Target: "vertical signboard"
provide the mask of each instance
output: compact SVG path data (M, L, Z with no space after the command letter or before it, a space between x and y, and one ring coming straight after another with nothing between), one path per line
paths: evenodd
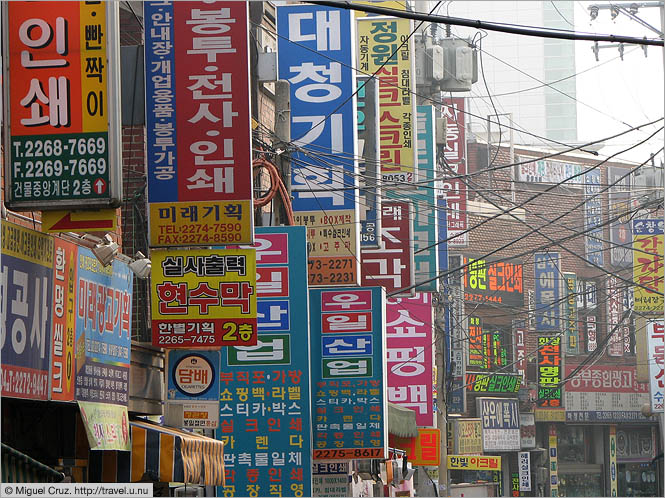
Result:
M381 194L380 181L381 175L379 159L379 106L378 83L376 79L365 76L357 76L358 91L357 96L358 142L359 174L359 197L360 229L360 247L380 248L380 218Z
M2 247L0 271L0 293L2 297L1 316L0 348L1 352L2 396L38 400L47 400L49 393L49 367L51 352L51 327L53 300L53 239L47 235L1 220L1 241Z
M468 366L477 369L489 369L490 357L486 349L487 340L483 337L487 334L483 331L481 318L474 316L468 316L468 346L469 350L468 355Z
M117 2L9 2L3 5L5 23L3 27L5 120L5 203L14 210L115 207L120 203L122 194L120 148L119 35Z
M322 289L310 289L310 315L312 391L313 405L313 460L387 458L387 431L386 365L385 328L385 295L382 287L362 287L358 288Z
M311 440L309 350L306 261L306 236L304 227L291 227L257 227L255 238L257 269L260 273L275 272L283 277L284 292L277 293L272 286L257 285L258 337L256 345L222 348L220 407L220 426L216 432L217 439L225 442L225 487L217 489L220 496L312 496L310 454Z
M616 267L629 268L633 265L632 240L632 233L630 223L632 211L630 186L630 170L616 167L607 168L609 191L609 217L611 221L610 226L610 263Z
M465 98L455 97L443 99L442 112L446 125L446 142L443 153L445 167L444 172L444 179L442 183L443 195L447 198L448 214L448 229L449 245L453 247L466 247L468 243L468 233L464 233L468 229L467 206L467 187L463 180L463 176L467 174L465 124Z
M649 369L650 390L651 398L651 408L654 413L660 412L661 416L664 409L665 389L665 334L663 320L656 320L652 321L647 321L647 354Z
M563 360L561 348L561 336L538 336L538 353L537 357L538 365L538 377L537 406L543 408L561 408L563 396L562 394L563 388L561 384L563 376Z
M434 426L432 374L433 370L433 309L430 293L417 293L411 298L391 298L386 301L386 339L387 385L388 401L415 411L417 426Z
M199 347L212 348L231 345L256 345L257 319L256 299L258 286L272 286L274 278L278 280L274 291L278 292L286 282L285 269L264 273L256 271L256 251L252 249L209 249L189 250L184 249L175 251L155 250L151 252L152 267L151 284L152 344L157 347L188 349Z
M414 134L416 123L415 100L412 93L415 89L415 58L413 54L413 41L410 35L414 29L412 20L372 16L357 19L358 35L358 57L357 66L364 74L374 74L379 82L380 130L380 155L382 179L384 183L411 183L415 182L416 149L416 138Z
M88 248L78 247L77 276L76 340L75 344L76 358L76 401L95 402L127 406L129 399L129 375L131 344L131 318L133 287L133 274L126 264L115 260L110 266L103 266Z
M518 399L502 398L485 398L481 397L477 399L477 413L481 420L482 428L483 451L487 452L504 451L520 451L520 436L518 403Z
M537 332L561 332L562 326L561 320L562 296L562 276L560 268L560 254L553 252L535 252L534 256L535 268L534 272L535 288L535 303L536 321L535 326Z
M577 278L575 273L563 273L566 295L566 300L564 305L565 311L565 352L568 354L579 354L578 331L577 308Z
M218 428L219 418L219 407L220 351L196 351L168 350L167 367L167 397L166 404L169 410L176 406L182 406L182 418L177 426L188 428L213 429Z
M604 266L603 243L602 213L601 190L600 184L601 180L601 173L599 169L588 170L584 175L585 187L584 193L585 197L584 207L585 253L586 260L596 266Z
M144 3L145 34L147 169L149 216L149 245L166 247L250 243L253 236L252 185L249 82L248 19L246 2L160 2Z
M634 293L634 310L639 312L656 313L663 313L664 272L663 259L663 227L664 223L663 219L639 219L632 222L633 230L633 282L636 284L633 289Z
M609 427L609 439L608 443L609 449L609 474L610 492L610 496L614 497L618 495L618 487L617 483L618 479L617 472L618 472L617 463L617 445L616 426L613 425Z
M74 401L74 380L75 358L74 353L76 301L77 284L76 275L78 256L77 245L59 238L54 238L53 279L53 301L50 382L50 399L58 401Z
M616 276L608 274L606 288L607 310L607 334L611 334L606 351L608 356L617 357L623 356L624 350L622 330L620 326L623 316L623 294L622 285Z
M549 476L550 480L549 485L550 492L549 496L554 497L559 497L558 488L558 450L556 426L552 423L549 427L549 435L548 439L549 445Z
M513 335L515 343L515 352L514 356L515 360L515 366L517 373L521 376L520 386L526 386L527 363L526 354L526 345L525 341L526 329L526 325L524 320L515 320L513 323Z
M531 491L531 479L530 456L530 451L518 452L519 483L519 491Z
M389 201L383 200L381 208L381 227L382 249L365 249L361 251L362 271L362 285L367 286L379 284L389 293L402 290L399 295L413 296L415 292L414 286L413 205L408 201Z
M315 5L286 5L277 7L279 77L290 82L290 95L291 135L297 149L292 155L291 172L292 204L296 224L307 226L309 278L310 285L358 285L359 223L358 194L357 187L357 145L356 86L354 66L355 38L351 11Z

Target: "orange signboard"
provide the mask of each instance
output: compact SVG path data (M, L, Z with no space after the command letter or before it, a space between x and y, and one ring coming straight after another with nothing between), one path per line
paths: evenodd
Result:
M440 463L440 457L441 449L440 445L441 441L440 429L434 428L418 428L418 437L408 438L399 437L389 434L389 445L394 448L405 450L407 454L408 460L413 465L438 466Z

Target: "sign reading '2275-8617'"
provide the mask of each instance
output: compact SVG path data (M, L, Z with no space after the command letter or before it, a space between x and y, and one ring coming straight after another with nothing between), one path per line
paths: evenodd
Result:
M120 161L118 155L119 133L119 87L117 2L45 2L8 2L4 4L3 40L5 63L5 112L6 202L11 209L24 210L32 209L47 210L70 208L113 207L121 203Z

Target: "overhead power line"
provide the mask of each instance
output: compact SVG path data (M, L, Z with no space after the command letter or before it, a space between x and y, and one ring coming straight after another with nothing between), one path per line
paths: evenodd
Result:
M509 25L452 17L395 10L387 8L356 4L346 1L312 0L312 3L342 9L359 11L401 18L468 27L490 31L495 31L527 36L572 40L599 41L604 41L616 43L626 43L642 45L664 46L663 40L657 39L640 38L620 35L585 34L572 31L558 31L539 28L528 28L517 25Z

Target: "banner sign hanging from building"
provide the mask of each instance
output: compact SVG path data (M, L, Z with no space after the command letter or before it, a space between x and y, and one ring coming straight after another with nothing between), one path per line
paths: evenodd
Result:
M563 398L562 394L563 388L561 384L563 369L563 357L561 347L561 337L557 335L538 336L538 351L537 355L538 379L538 385L536 406L543 408L561 408Z
M468 366L472 368L489 370L491 353L490 344L490 337L489 332L483 330L482 325L482 321L479 317L469 316L468 319Z
M357 256L360 252L358 193L358 184L357 143L356 86L354 66L355 34L353 15L350 11L317 5L285 5L277 7L278 51L279 78L290 82L291 138L298 150L292 153L291 172L292 204L296 224L307 226L310 285L353 285L359 283L359 274Z
M530 455L529 451L518 452L519 483L519 491L531 491L531 474Z
M523 265L519 263L506 261L491 261L464 257L462 262L465 266L462 271L464 282L464 300L469 302L497 304L514 307L520 307L524 305L523 290Z
M379 104L378 83L377 79L364 76L357 76L358 92L356 96L357 102L358 135L359 183L360 245L364 248L380 248L380 220L381 192L380 183L381 175L379 159L380 155L379 144Z
M606 287L607 313L607 334L611 334L606 351L608 356L617 357L623 356L624 352L624 342L621 325L623 314L623 282L620 283L617 277L611 274L607 276Z
M449 247L468 247L468 233L463 233L468 229L467 202L467 186L462 179L467 173L465 99L456 97L454 98L445 98L441 107L446 126L446 143L443 150L443 156L445 161L444 176L441 193L447 199L448 213L448 227Z
M634 285L634 310L639 312L656 313L663 314L664 273L663 257L664 243L663 227L664 223L663 219L638 219L632 221L633 227L633 282L638 285Z
M607 170L609 190L608 202L610 223L610 263L616 267L625 268L630 268L633 264L632 239L632 232L630 222L633 211L631 199L631 193L630 170L625 168L609 167Z
M654 413L662 412L664 408L665 390L665 332L663 320L653 320L647 321L647 355L649 366L650 392L651 398L651 408Z
M268 287L257 286L257 315L258 339L256 345L229 347L222 350L220 424L215 437L225 443L225 487L218 488L217 496L249 496L256 491L259 495L294 496L312 496L311 481L312 469L309 453L311 445L311 422L309 358L310 352L306 265L307 260L305 228L300 226L283 227L257 227L255 238L257 268L260 273L275 272L282 276L285 293L274 295Z
M584 184L585 180L584 168L582 165L547 159L532 160L532 158L517 155L516 160L517 181L521 182L532 183L564 184L567 186L580 186Z
M472 392L496 394L497 393L517 393L521 385L521 376L516 374L496 373L488 373L466 372L466 391Z
M415 57L413 53L413 40L410 36L413 30L413 20L370 16L357 19L358 37L358 60L356 66L365 74L375 74L379 82L380 126L380 154L382 179L385 185L393 182L404 183L413 183L415 179L416 154L417 148L415 133L416 125L415 87Z
M560 254L555 252L535 252L534 257L535 267L534 271L535 293L536 331L541 332L561 332L562 328L561 318L562 300L562 284L563 280L560 268Z
M246 2L160 2L144 3L145 34L147 169L150 246L207 246L225 244L252 243L253 223L249 77L248 18Z
M433 310L430 293L418 293L412 298L391 298L386 301L386 341L387 385L388 401L415 411L417 426L434 426L433 397Z
M9 2L3 5L5 21L3 33L4 84L8 100L4 108L6 127L4 152L7 163L5 182L5 202L10 209L20 210L87 209L119 206L122 198L120 143L120 88L118 2L44 2Z
M578 329L577 306L577 278L575 273L563 273L564 282L566 294L566 300L564 304L565 312L565 320L564 324L565 336L565 352L568 354L579 354Z
M601 186L601 171L596 169L585 172L584 179L584 190L585 199L584 204L585 256L588 262L601 267L604 265L603 245L603 229L601 225L603 212L602 207Z
M413 206L410 201L392 201L384 200L381 207L381 227L382 249L364 249L361 254L362 268L362 286L381 285L389 293L405 289L400 295L411 296L415 295L415 288L410 288L414 285Z
M358 288L322 289L310 289L310 319L313 414L313 460L386 458L388 444L387 397L384 393L386 384L385 307L385 293L381 287L362 287Z
M526 331L526 324L524 320L513 320L513 335L515 343L515 354L514 356L516 364L516 370L521 379L520 382L522 386L526 386L526 378L527 366L525 337Z
M2 396L38 400L47 400L49 395L49 368L51 353L51 331L53 300L53 237L1 220L2 254L0 272L2 276L0 287L2 299L2 332L0 344L1 352Z
M252 249L183 249L179 250L151 250L152 269L151 285L152 343L157 347L188 349L200 347L207 348L234 345L256 345L257 321L257 293L259 288L269 288L274 295L279 295L287 284L286 269L256 272L256 251Z
M518 400L506 398L485 398L481 397L476 399L477 405L477 412L482 424L483 446L483 451L487 452L502 451L520 451L519 413L518 408Z
M76 354L76 400L128 406L129 397L129 375L131 355L131 339L133 284L134 274L125 263L115 260L110 266L103 266L92 252L88 248L79 247L76 275L77 281L76 336L75 348Z

